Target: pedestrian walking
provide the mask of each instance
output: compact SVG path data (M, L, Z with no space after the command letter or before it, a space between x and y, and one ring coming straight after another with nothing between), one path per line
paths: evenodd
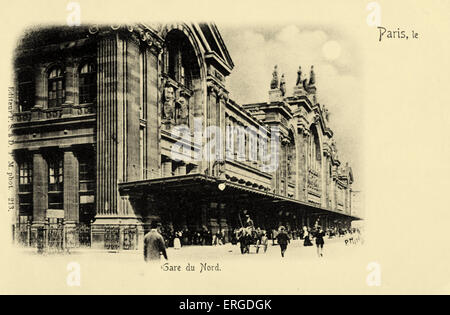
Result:
M266 253L268 245L268 238L266 234L266 230L265 232L264 230L261 238L261 245L264 249L264 253Z
M249 242L248 244L249 238L247 229L242 227L239 231L238 236L238 240L240 244L241 255L242 254L250 253L249 252Z
M278 235L277 236L277 241L280 246L281 252L281 256L284 257L285 252L289 243L290 239L286 231L284 226L280 226Z
M320 227L319 226L319 231L317 232L315 241L316 243L318 257L323 257L323 253L324 239L325 234L322 228Z
M167 261L168 257L167 256L165 242L162 236L158 231L159 225L155 221L151 223L151 230L144 237L144 260L148 262L149 261L156 261L160 260L161 253Z
M175 233L174 244L174 249L176 250L181 249L181 242L182 232L180 231Z

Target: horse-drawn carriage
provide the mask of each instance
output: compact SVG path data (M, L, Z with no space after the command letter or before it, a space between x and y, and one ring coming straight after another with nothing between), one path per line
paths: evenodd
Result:
M261 247L264 248L265 253L267 249L267 237L265 236L265 232L259 229L255 229L252 227L243 227L238 230L237 235L237 239L240 244L241 254L249 253L253 247L258 254Z

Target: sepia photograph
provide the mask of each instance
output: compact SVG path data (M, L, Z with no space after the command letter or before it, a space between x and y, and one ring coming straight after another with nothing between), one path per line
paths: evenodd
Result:
M51 11L38 17L23 9L1 52L6 65L0 86L9 104L2 117L5 128L1 163L6 177L2 191L2 244L8 257L2 263L1 294L138 294L191 296L174 302L175 310L266 310L276 308L268 299L226 300L214 303L206 295L399 294L450 294L449 254L446 227L450 221L447 209L432 211L442 194L424 189L440 173L448 172L448 138L436 154L418 144L437 148L427 133L446 133L450 116L441 112L449 97L427 91L421 80L435 86L449 84L450 78L422 72L431 63L449 67L448 42L439 50L421 49L438 40L427 27L433 22L422 18L416 2L409 24L392 22L394 6L383 1L351 1L340 7L332 1L313 3L289 1L277 7L266 2L247 19L243 9L254 8L254 1L233 4L221 13L214 1L202 8L179 2L176 15L162 3L141 2L132 9L120 0L102 15L99 3L45 1L58 16L50 19ZM416 111L416 103L431 108L434 101L438 107L433 114ZM449 8L447 4L432 0L434 6ZM444 10L437 14L449 26ZM430 66L431 72L447 72Z

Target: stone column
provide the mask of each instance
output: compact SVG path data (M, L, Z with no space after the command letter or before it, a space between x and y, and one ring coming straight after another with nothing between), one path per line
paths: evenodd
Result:
M72 105L76 103L78 103L78 95L75 83L76 82L75 77L77 70L74 66L73 63L73 59L69 58L66 68L65 77L65 101L64 103Z
M118 79L126 82L126 89L120 91L126 101L124 107L126 110L126 122L124 121L126 128L124 131L126 142L126 155L122 156L126 163L126 181L134 181L140 179L140 154L139 146L140 124L140 114L139 109L141 105L140 88L140 56L138 43L131 39L125 41L120 41L119 49L123 45L125 46L121 52L126 59L123 61L127 68L127 71ZM142 165L146 165L145 161Z
M327 198L327 184L326 186L327 180L326 176L327 172L326 167L327 167L326 158L326 153L325 155L323 151L321 153L320 151L321 159L321 170L319 174L320 181L321 187L320 185L321 193L321 206L326 209L328 203Z
M176 175L186 175L186 164L182 162L180 162L177 167L176 171Z
M96 191L97 215L106 215L117 214L117 181L118 163L117 149L118 141L117 114L118 100L117 93L118 86L117 45L117 41L116 37L112 36L101 39L98 43L97 50L98 77L97 84L97 146L96 150L97 154L97 178ZM122 95L118 101L124 101Z
M210 84L208 95L207 122L207 127L213 127L217 126L217 87ZM208 171L208 175L214 175L213 165L217 155L218 146L217 145L217 138L214 144L211 138L207 138L209 139L204 139L207 141L206 146L206 156L202 157L207 160L206 161ZM214 148L214 152L211 152L213 146ZM214 154L216 156L211 156Z
M64 153L64 209L65 219L68 224L75 224L79 222L79 164L77 159L75 156L73 151L67 150Z
M170 159L166 158L162 160L162 177L168 177L172 176L172 161Z
M37 224L39 225L44 224L46 216L46 212L48 207L48 165L41 152L37 151L33 153L33 224Z
M151 53L150 51L146 54L147 60L147 111L147 166L150 172L150 178L160 177L161 152L160 147L160 122L161 118L158 104L159 100L158 89L158 79L160 71L158 67L158 58L157 54Z

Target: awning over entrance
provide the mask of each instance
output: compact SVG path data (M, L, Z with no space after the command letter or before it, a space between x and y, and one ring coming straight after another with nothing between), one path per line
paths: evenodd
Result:
M128 182L119 184L119 191L122 196L128 196L132 199L140 199L147 196L151 196L168 200L178 200L182 199L195 200L205 200L242 205L244 208L247 203L253 206L261 206L265 207L270 206L276 209L282 208L295 210L300 209L314 215L331 215L352 220L360 220L360 218L339 211L323 208L319 205L301 201L249 186L229 181L221 181L217 178L202 174L193 174L191 175L185 175Z

